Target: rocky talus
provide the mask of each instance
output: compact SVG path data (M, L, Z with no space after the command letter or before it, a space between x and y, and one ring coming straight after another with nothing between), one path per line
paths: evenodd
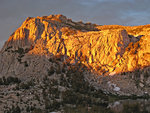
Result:
M78 64L82 64L81 70L83 71L86 79L92 84L96 87L108 92L116 94L125 95L132 95L130 94L141 95L150 93L150 67L150 25L141 26L137 26L129 27L131 26L108 25L101 26L95 24L79 22L75 22L69 19L62 15L49 15L51 16L35 17L28 17L25 21L9 38L4 45L0 53L0 76L15 76L19 77L23 80L34 77L40 77L48 74L47 70L51 70L51 66L56 67L58 66L50 62L51 59L55 60L59 59L61 63L59 67L60 70L64 69L67 71L70 67L65 65L70 64L74 66L78 66Z

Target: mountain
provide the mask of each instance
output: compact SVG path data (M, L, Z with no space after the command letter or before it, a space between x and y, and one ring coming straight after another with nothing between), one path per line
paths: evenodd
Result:
M99 90L99 89L107 93L130 96L133 95L141 96L146 95L150 93L150 34L150 25L136 26L105 25L98 25L90 23L75 22L62 15L49 15L51 16L35 17L28 17L25 21L9 38L5 43L0 53L0 78L18 77L17 81L41 80L48 75L53 75L55 79L60 75L66 76L68 72L69 73L74 73L79 72L83 75L85 80L93 87ZM75 74L76 78L73 79L75 80L78 78L78 74ZM5 79L1 80L4 86L4 80Z
M30 18L32 17L27 18L20 28L19 28L13 33L5 44L2 50L2 53L9 48L15 49L20 48L27 49L31 49L28 54L44 55L47 56L52 53L54 55L60 54L65 55L72 59L74 59L77 63L78 61L90 67L95 71L100 73L100 75L105 73L108 74L112 72L118 73L132 71L136 69L144 67L149 66L150 62L149 35L149 31L150 25L131 27L117 26L113 25L103 26L94 25L90 23L74 22L72 20L68 19L64 16L60 15L52 15L48 16L34 18ZM1 72L6 75L8 73L3 73L1 67Z

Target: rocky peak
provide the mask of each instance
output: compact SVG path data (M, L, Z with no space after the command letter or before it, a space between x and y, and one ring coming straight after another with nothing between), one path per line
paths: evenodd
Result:
M84 73L86 79L99 88L103 89L103 90L116 93L116 92L122 95L135 94L144 94L144 91L149 92L149 83L150 79L149 75L150 57L150 25L129 27L131 26L107 25L101 26L89 23L75 22L69 19L62 15L49 15L51 16L35 17L28 17L25 21L9 38L4 45L0 53L0 76L15 76L19 77L24 80L34 77L39 77L45 76L49 73L48 70L52 70L53 74L58 75L63 71L63 73L67 72L69 69L78 67L79 71ZM138 87L146 88L143 90ZM60 73L55 73L56 70Z
M91 23L75 22L62 15L48 15L50 16L36 17L37 18L32 17L28 17L22 25L22 26L15 31L6 42L1 51L1 53L6 53L9 48L13 51L18 50L18 48L27 49L29 50L28 54L32 54L49 56L51 54L55 55L59 54L68 56L71 61L76 63L78 62L82 63L93 70L97 72L101 75L107 75L111 73L119 73L124 72L131 71L138 68L150 65L150 57L149 37L148 33L149 29L149 26L142 26L128 27L116 25L99 26Z
M20 28L19 28L13 33L5 44L2 50L3 52L7 47L11 47L15 48L19 47L30 46L35 44L37 40L41 39L47 41L51 38L57 34L60 35L63 33L67 35L71 35L81 31L83 32L88 31L92 31L99 30L94 26L96 26L95 24L87 23L84 24L83 22L74 22L70 19L68 19L64 16L59 14L60 15L52 15L40 17L35 17L37 18L32 17L28 17L25 21L21 26Z

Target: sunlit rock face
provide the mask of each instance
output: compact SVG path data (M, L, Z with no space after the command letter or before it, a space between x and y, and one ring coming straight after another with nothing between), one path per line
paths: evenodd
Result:
M13 52L13 54L7 51L7 50L11 49L13 51L17 50L19 48L23 48L23 50L27 50L24 57L21 58L25 61L29 59L27 58L31 55L45 56L45 58L49 58L51 54L56 55L64 55L64 61L76 63L81 63L90 68L94 72L98 73L98 75L113 75L119 73L125 72L132 71L136 69L145 67L150 65L150 25L130 27L121 26L117 25L113 25L101 26L89 23L75 22L69 19L62 15L49 15L51 16L35 17L37 18L29 17L27 18L20 28L17 29L10 37L3 47L1 51L0 60L1 65L0 68L0 74L17 73L21 74L25 72L23 65L20 69L20 66L14 58L19 57ZM31 67L29 72L28 70L28 74L33 73ZM14 68L18 66L21 71L17 72L19 70ZM30 67L32 64L30 61ZM45 62L44 60L40 62Z

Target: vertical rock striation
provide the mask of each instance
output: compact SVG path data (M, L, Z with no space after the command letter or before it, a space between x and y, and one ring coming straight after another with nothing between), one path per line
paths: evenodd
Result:
M6 76L10 75L28 77L26 76L46 75L49 68L52 64L49 63L49 59L52 55L56 56L64 56L60 59L65 63L68 62L74 65L77 63L81 63L90 69L90 71L99 75L97 76L106 75L113 75L133 71L137 69L141 69L150 65L150 25L129 27L131 26L107 25L101 26L89 23L78 22L74 22L62 15L52 15L34 18L29 16L25 21L10 37L6 42L3 47L0 53L0 75L4 75Z

